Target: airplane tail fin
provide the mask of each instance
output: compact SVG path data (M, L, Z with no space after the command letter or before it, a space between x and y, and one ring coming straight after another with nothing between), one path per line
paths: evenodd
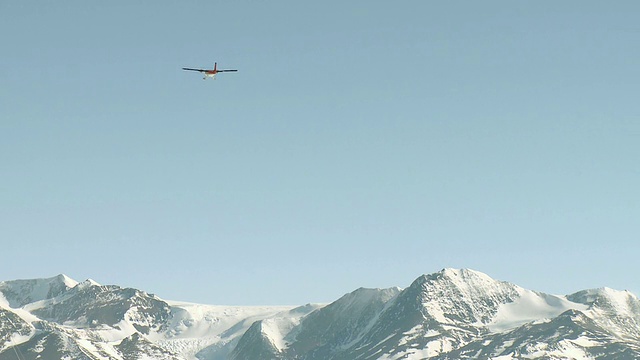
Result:
M214 72L217 71L217 62L215 62L214 65Z

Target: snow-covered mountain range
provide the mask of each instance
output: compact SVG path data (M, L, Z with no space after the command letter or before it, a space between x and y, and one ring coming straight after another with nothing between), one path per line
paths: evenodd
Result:
M464 269L445 269L436 273L420 276L408 288L370 289L360 288L329 304L309 304L297 307L224 306L206 305L168 301L140 290L112 285L103 286L90 279L79 283L64 275L45 279L0 281L0 360L96 359L237 360L299 359L311 360L396 359L495 359L640 359L640 300L631 293L604 288L587 290L564 296L545 294L493 279L480 272Z

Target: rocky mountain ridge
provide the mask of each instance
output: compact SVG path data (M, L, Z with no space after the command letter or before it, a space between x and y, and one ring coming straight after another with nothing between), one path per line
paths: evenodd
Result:
M545 294L493 279L485 274L469 269L444 269L436 273L420 276L408 288L370 289L360 288L327 305L309 304L298 307L233 307L171 302L140 290L110 285L104 286L90 280L79 283L63 275L45 279L0 281L0 359L102 359L235 360L296 359L312 360L393 359L635 359L640 358L640 300L632 293L605 288L584 290L565 296Z

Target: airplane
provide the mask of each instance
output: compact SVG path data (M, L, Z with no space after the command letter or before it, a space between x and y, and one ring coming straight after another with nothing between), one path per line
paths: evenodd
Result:
M186 68L182 68L183 70L192 71L196 71L200 72L204 74L203 80L206 80L207 76L215 80L215 76L217 73L224 72L236 72L239 70L231 69L227 69L221 70L217 69L217 62L216 62L213 69L202 69Z

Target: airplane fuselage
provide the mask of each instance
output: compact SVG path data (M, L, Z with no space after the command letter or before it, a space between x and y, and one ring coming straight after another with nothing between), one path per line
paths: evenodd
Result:
M217 74L217 71L206 71L202 74L204 75L203 79L210 78L215 79L215 75Z

